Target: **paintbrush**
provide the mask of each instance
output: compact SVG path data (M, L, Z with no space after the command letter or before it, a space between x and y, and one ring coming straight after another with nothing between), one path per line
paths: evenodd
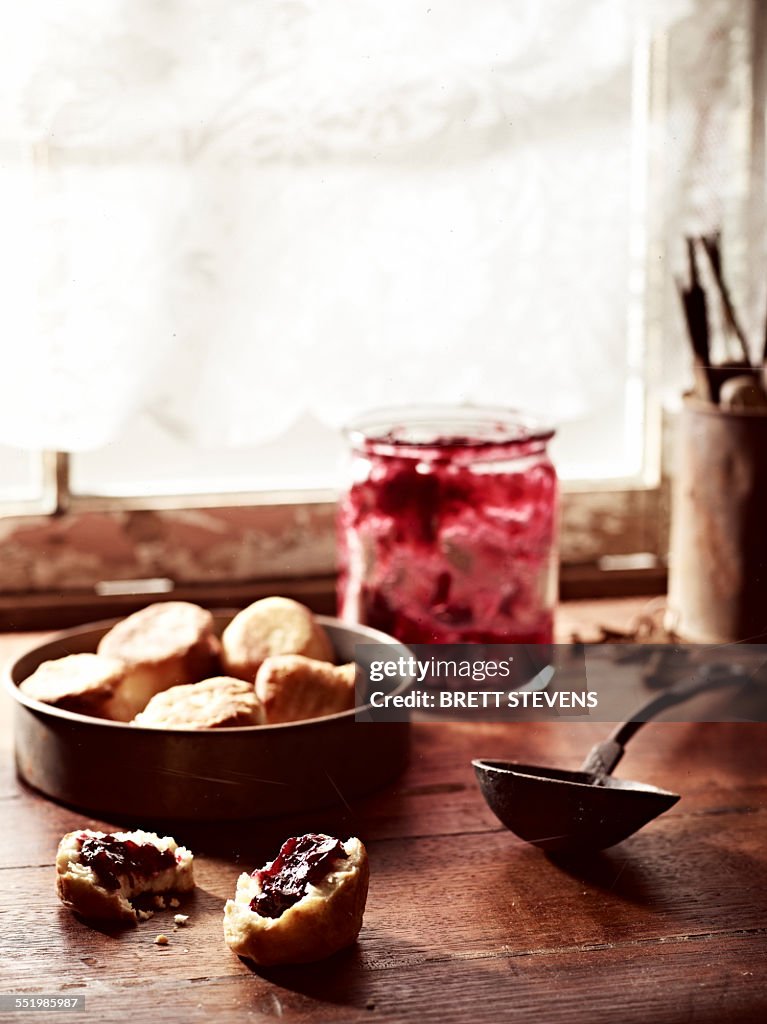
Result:
M710 366L708 317L705 291L700 282L695 249L695 239L687 237L686 241L688 253L689 273L689 285L685 285L677 279L677 287L683 307L693 354L695 393L702 399L708 401L716 400L709 371Z
M724 279L721 256L720 239L718 233L710 236L703 236L700 240L708 257L713 275L721 300L727 326L736 337L740 346L742 358L742 368L747 369L753 369L746 337L737 319L732 301Z

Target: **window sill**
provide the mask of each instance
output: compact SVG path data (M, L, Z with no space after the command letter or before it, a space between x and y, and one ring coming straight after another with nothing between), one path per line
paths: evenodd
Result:
M135 508L123 501L91 506L83 499L58 513L0 518L3 564L0 574L0 594L84 591L92 593L116 580L168 580L174 587L245 586L259 580L306 579L334 574L336 503L325 493L320 500L300 500L298 495L278 494L256 504L202 503L180 507ZM662 562L666 546L667 505L664 487L619 491L565 492L561 502L560 559L564 566L594 565L602 557L641 554Z
M309 578L280 578L244 583L215 583L193 586L177 586L165 591L135 589L131 592L99 594L91 590L60 590L38 593L0 594L0 631L10 632L43 629L63 629L89 622L124 616L156 600L167 599L186 600L212 608L238 608L262 597L277 593L296 599L322 614L335 614L335 575L323 575ZM560 601L565 602L613 598L641 597L642 602L665 591L665 569L603 571L593 566L566 566L561 570Z

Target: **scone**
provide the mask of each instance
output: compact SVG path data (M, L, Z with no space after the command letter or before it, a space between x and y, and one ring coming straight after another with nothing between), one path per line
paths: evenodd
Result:
M152 696L173 686L193 683L216 675L219 671L220 644L213 631L213 617L209 612L191 603L170 601L151 605L125 618L106 633L98 645L98 653L120 659L128 665L129 669L124 691L132 710L131 718L144 709Z
M258 725L264 722L263 708L254 691L253 685L242 680L228 677L216 677L193 684L172 687L152 697L145 709L134 720L134 724L156 728L175 729L210 729Z
M131 704L125 693L126 667L122 661L108 656L89 653L79 653L44 662L19 687L22 693L34 699L62 709L87 715L124 721L131 717Z
M293 600L281 597L269 597L257 601L237 614L225 629L222 638L222 659L225 671L230 675L252 682L258 669L267 657L280 654L296 654L325 661L333 661L334 653L327 635L308 608Z
M57 890L59 897L67 907L85 917L136 925L139 914L130 901L146 894L180 893L194 889L193 857L190 851L177 845L174 838L141 831L109 834L84 829L66 834L59 843L56 860Z
M339 666L298 655L282 655L267 658L260 667L256 676L255 693L263 706L265 721L270 724L297 721L325 716L348 710L354 707L356 668L354 663Z
M367 852L358 838L350 838L346 842L321 834L311 834L286 840L276 859L262 869L239 876L235 898L226 902L224 917L224 934L226 942L234 952L261 965L313 962L324 958L353 943L360 932L367 897L369 874Z

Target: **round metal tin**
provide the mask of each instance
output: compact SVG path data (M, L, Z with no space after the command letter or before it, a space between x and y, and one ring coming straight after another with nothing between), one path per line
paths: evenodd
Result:
M354 720L360 708L327 717L295 723L214 730L162 730L103 720L61 710L26 697L17 686L44 661L75 653L95 651L100 638L115 622L110 620L62 632L16 659L5 682L14 699L16 764L19 774L28 784L52 799L104 816L151 821L213 821L268 817L304 811L353 798L384 785L400 773L408 760L409 722L374 723ZM410 656L406 647L380 631L319 616L317 621L327 630L339 662L353 661L358 643L392 645L393 657ZM221 632L235 612L214 612L217 631ZM392 690L406 690L407 679L391 679Z

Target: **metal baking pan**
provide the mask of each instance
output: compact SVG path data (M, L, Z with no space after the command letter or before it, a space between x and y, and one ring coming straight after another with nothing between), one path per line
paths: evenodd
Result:
M75 653L95 651L100 638L114 625L115 619L65 631L21 656L12 666L6 683L14 699L16 765L20 776L31 786L57 801L110 818L119 817L144 821L215 821L276 816L334 804L383 786L401 772L408 758L409 722L355 722L355 710L305 722L214 730L161 730L102 720L54 708L27 697L17 688L42 662ZM354 661L356 643L392 645L394 658L410 652L395 639L372 629L318 616L332 643L339 662ZM235 612L213 612L217 632L221 632ZM393 692L407 689L407 680L395 678L389 681Z

